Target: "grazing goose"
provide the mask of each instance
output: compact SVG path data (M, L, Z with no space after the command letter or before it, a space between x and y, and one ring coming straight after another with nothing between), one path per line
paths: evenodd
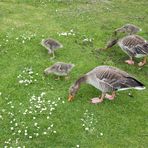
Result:
M142 31L142 29L132 24L126 24L120 28L116 29L114 32L114 33L116 36L118 32L127 33L128 33L128 35L136 34L137 32Z
M135 57L136 58L140 58L144 57L144 60L137 65L142 66L146 64L146 56L148 56L148 42L143 38L137 35L129 35L125 37L124 37L121 39L115 39L109 42L108 43L106 48L105 49L111 48L111 47L117 43L122 50L130 57L130 59L125 61L126 63L132 65L130 64L134 64L133 58Z
M62 44L55 40L50 38L46 39L44 39L41 41L41 45L47 49L49 54L53 54L53 59L55 56L54 51L59 48L62 48L64 46Z
M102 93L102 94L100 98L94 98L92 99L92 103L98 103L102 102L104 98L106 98L110 100L113 100L115 97L115 91L117 91L129 89L135 89L140 90L145 89L144 85L136 79L127 73L121 70L114 67L106 66L98 66L78 79L70 88L69 90L69 94L68 101L72 101L72 100L79 89L81 84L83 83L87 83L95 87L101 91ZM110 92L113 95L106 94Z
M70 64L62 62L58 62L56 63L50 67L46 68L44 71L45 74L47 75L52 73L58 76L67 76L68 74L72 69L75 65L74 64Z

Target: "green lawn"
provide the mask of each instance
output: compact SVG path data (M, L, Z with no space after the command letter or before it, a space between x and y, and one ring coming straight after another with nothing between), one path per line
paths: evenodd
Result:
M148 93L147 89L142 91L131 90L118 92L115 101L106 100L102 103L98 105L89 104L90 98L98 96L102 93L90 85L82 85L74 101L70 103L67 101L68 91L72 83L82 75L86 73L95 67L101 65L108 65L117 67L128 72L136 77L148 87L148 63L140 70L137 65L131 66L124 64L124 60L129 58L116 46L106 51L95 50L105 46L106 41L110 38L112 31L116 28L121 26L126 23L132 23L144 29L139 34L148 40L148 7L148 0L54 0L1 0L0 3L0 93L0 147L51 148L113 148L117 147L144 148L148 147L148 120L147 116L148 112L148 106L147 101L148 97ZM70 62L76 65L70 74L70 80L63 79L56 81L55 76L51 75L47 77L43 74L44 69L58 61ZM56 58L52 61L45 48L40 45L41 40L48 37L56 39L64 45L64 48L56 52ZM67 35L69 36L59 35L64 32L72 32L73 35ZM83 39L92 39L92 42L83 43ZM131 93L132 97L128 95Z

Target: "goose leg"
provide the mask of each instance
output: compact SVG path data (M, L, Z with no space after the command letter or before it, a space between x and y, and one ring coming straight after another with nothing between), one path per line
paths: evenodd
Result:
M53 51L53 60L55 57L55 53Z
M65 76L65 80L69 80L71 78L69 76Z
M114 90L112 93L112 95L106 94L105 97L106 98L110 100L113 100L115 97L116 95Z
M56 58L55 57L55 54L53 50L53 54L52 59Z
M54 79L58 81L59 79L60 81L60 76L58 76Z
M91 99L91 103L95 104L103 102L104 96L105 98L106 93L102 93L101 98L93 98Z
M48 54L51 54L51 49L48 49Z
M144 66L146 63L146 57L144 57L144 60L141 62L137 64L140 66Z
M132 58L131 56L130 59L125 61L125 63L130 64L128 65L133 65L134 63L133 59Z
M51 59L50 57L51 60L55 58L55 54L53 50L52 55Z

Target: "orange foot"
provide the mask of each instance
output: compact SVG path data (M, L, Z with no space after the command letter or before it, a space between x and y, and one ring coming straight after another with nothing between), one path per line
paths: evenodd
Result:
M134 63L134 61L132 60L127 60L124 62L130 65L133 65Z
M92 98L91 101L91 103L95 104L100 103L104 100L103 99L97 98Z
M143 66L147 63L143 62L140 62L139 64L138 62L138 66L142 67Z
M114 98L114 96L112 95L106 94L105 98L110 99L108 100L113 100Z

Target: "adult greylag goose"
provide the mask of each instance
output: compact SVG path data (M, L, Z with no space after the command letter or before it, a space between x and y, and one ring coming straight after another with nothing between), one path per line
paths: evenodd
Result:
M63 45L57 41L53 39L49 38L47 39L42 39L41 44L41 45L47 49L48 50L48 54L53 54L53 59L55 57L55 53L54 55L55 50L56 50L63 47Z
M44 72L46 75L53 74L57 75L58 76L67 76L72 69L75 65L73 64L66 63L62 62L58 62L49 67L44 70Z
M114 32L115 35L117 35L117 33L120 33L118 32L123 33L127 33L129 35L135 34L140 31L142 31L142 29L132 24L126 24L120 28L117 28Z
M130 57L130 59L125 61L126 63L132 65L130 64L134 64L133 58L135 57L136 58L142 58L143 56L144 60L137 65L142 66L146 64L146 56L148 56L148 43L145 39L140 36L136 35L129 35L127 36L126 36L120 39L116 39L112 40L111 41L107 43L107 47L105 49L111 48L113 46L117 43L122 50Z
M144 85L139 81L135 78L127 73L121 70L114 67L108 66L98 66L78 79L70 88L69 90L69 94L68 101L72 101L74 97L79 89L81 84L83 83L87 83L93 86L101 91L102 93L101 97L97 98L93 98L91 101L93 102L91 103L98 103L102 102L104 98L106 98L110 100L113 100L115 97L115 92L117 91L129 89L135 89L140 90L145 89ZM113 93L110 95L106 93L108 93Z

